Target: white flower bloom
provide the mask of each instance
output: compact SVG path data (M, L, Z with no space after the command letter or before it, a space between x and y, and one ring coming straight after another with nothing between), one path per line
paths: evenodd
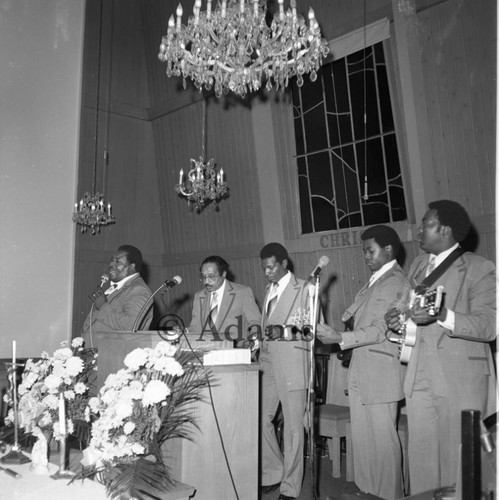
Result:
M133 443L131 447L132 452L137 455L140 455L144 453L145 451L144 446L138 443Z
M124 369L120 369L118 372L108 375L108 376L105 382L104 388L101 389L101 392L107 388L112 387L122 387L127 384L132 377L132 375Z
M111 388L102 394L101 397L102 402L108 405L112 405L117 400L119 395L116 390Z
M131 417L133 410L133 405L132 401L126 399L120 398L116 403L114 407L115 411L116 418L122 421L126 418Z
M74 387L74 390L76 394L84 394L88 389L87 385L82 382L77 382Z
M77 348L83 346L84 340L82 337L77 337L73 339L71 343L72 348Z
M56 376L57 375L50 374L45 378L44 382L48 389L51 390L57 389L60 385L62 381L60 377Z
M144 391L144 395L142 400L142 404L146 407L160 402L164 400L171 392L170 388L163 382L159 380L151 380L146 386Z
M93 397L89 399L88 404L92 412L96 413L98 411L99 407L99 400L97 397Z
M76 376L83 370L84 366L83 360L79 357L75 356L72 356L67 360L66 365L66 370L69 376L75 377Z
M68 391L64 391L64 398L67 400L74 400L75 396L75 392L72 390L66 390Z
M135 428L136 426L134 422L128 421L130 422L126 422L123 428L124 433L127 435L131 434Z
M148 353L146 349L137 348L130 353L126 356L124 362L125 366L126 366L132 370L137 371L141 367L145 365L148 359Z
M59 402L59 397L54 394L50 394L48 395L42 399L42 403L47 407L50 409L54 410L58 408Z
M173 376L179 376L183 375L184 371L181 364L173 358L169 357L163 357L155 361L154 369L158 371L163 374L169 374Z
M54 352L54 359L58 359L63 360L70 358L72 356L72 352L70 348L64 347L59 349Z

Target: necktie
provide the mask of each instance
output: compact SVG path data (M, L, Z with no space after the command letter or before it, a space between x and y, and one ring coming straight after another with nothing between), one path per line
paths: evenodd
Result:
M427 266L425 275L427 276L434 270L436 266L435 261L436 263L436 256L434 255L430 255L429 261Z
M273 282L272 287L272 288L269 295L269 299L267 303L266 311L267 317L271 317L270 316L275 308L277 301L278 297L277 296L277 284Z
M209 315L210 317L210 321L214 327L218 313L218 307L217 292L212 292L210 307L210 311Z
M374 283L375 279L375 275L373 273L370 278L368 283L368 287L369 287Z

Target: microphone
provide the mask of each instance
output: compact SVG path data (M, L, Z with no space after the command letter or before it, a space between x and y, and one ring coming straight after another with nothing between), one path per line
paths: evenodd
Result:
M318 263L312 272L309 276L307 280L309 282L313 281L321 272L324 267L328 265L330 259L326 256L321 256Z
M182 278L179 276L177 275L172 278L164 281L163 286L169 289L173 287L182 283Z
M107 274L103 274L101 277L100 288L102 288L109 280L110 279L108 275Z

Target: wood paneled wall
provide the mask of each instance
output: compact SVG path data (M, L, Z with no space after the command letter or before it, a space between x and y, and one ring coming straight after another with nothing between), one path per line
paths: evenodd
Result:
M262 209L262 199L256 163L252 101L230 97L219 101L210 97L207 101L207 157L213 157L224 169L231 193L218 209L208 207L198 215L174 191L180 167L186 171L190 159L201 155L202 96L190 85L183 91L181 79L168 79L157 57L161 36L165 34L169 16L174 13L178 0L104 0L104 45L101 61L101 84L106 92L99 106L107 112L100 117L99 138L100 148L108 140L109 166L98 171L98 190L105 184L107 199L112 202L117 224L103 229L99 236L77 235L74 304L74 333L78 333L89 305L86 295L97 284L113 250L121 243L135 244L143 251L147 267L147 281L154 291L165 279L179 274L184 282L156 299L156 319L167 312L178 313L189 323L193 295L199 287L198 266L209 254L219 254L229 261L236 281L250 285L261 303L265 282L257 252L265 244L262 227L269 221ZM425 96L428 122L417 126L430 128L432 165L424 165L422 175L430 180L439 198L451 198L463 204L471 213L477 229L478 253L495 259L495 215L494 206L495 178L495 4L489 0L422 0L408 3L418 8L411 18L420 34L414 51L420 55L423 69L422 83L413 92ZM281 202L283 234L298 276L307 276L323 254L331 260L322 277L322 295L328 320L336 323L368 276L361 254L360 235L363 228L306 236L301 235L297 188L294 136L290 94L278 95L253 96L271 108L272 123L262 124L273 134L278 184L274 188ZM94 146L99 0L87 0L84 95L78 194L90 188ZM399 3L391 0L299 0L298 8L304 15L312 5L326 38L331 39L382 17L394 18L392 10ZM404 243L406 268L419 250L414 239L418 222L413 215L408 222L394 225ZM389 44L392 48L393 73L391 77L395 90L403 85L395 49L397 44L409 42L392 37ZM406 133L404 122L409 104L398 93L394 99L402 134ZM413 213L422 196L407 181L409 212ZM402 135L401 158L407 157L406 145L414 138ZM404 177L410 178L409 166L403 163ZM184 13L192 8L184 1ZM265 166L258 165L259 173L265 172Z

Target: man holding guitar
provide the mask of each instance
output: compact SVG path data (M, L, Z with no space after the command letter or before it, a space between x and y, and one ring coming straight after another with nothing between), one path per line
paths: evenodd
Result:
M369 281L357 294L354 301L342 316L342 321L352 323L350 331L338 332L331 325L317 324L317 337L325 344L339 343L342 350L353 349L348 375L348 389L351 425L355 483L360 490L387 500L394 500L403 496L402 464L402 452L397 430L397 420L398 402L403 399L403 387L404 369L398 358L398 347L385 338L386 328L384 314L393 301L402 298L405 280L405 275L396 260L400 245L400 240L395 230L385 225L377 225L369 228L362 233L364 261L372 273Z
M404 300L395 303L385 316L388 327L396 333L402 328L401 314L405 314L417 326L414 346L408 362L404 388L406 398L409 433L409 456L410 490L412 495L425 491L455 484L458 475L462 409L477 409L484 419L495 412L495 372L489 343L496 338L495 294L496 288L494 263L460 248L459 242L465 240L470 228L470 220L464 208L454 201L441 200L430 203L418 232L419 247L427 253L417 257L410 267ZM435 315L417 301L409 308L409 293L423 294L440 286L445 290L442 306Z

